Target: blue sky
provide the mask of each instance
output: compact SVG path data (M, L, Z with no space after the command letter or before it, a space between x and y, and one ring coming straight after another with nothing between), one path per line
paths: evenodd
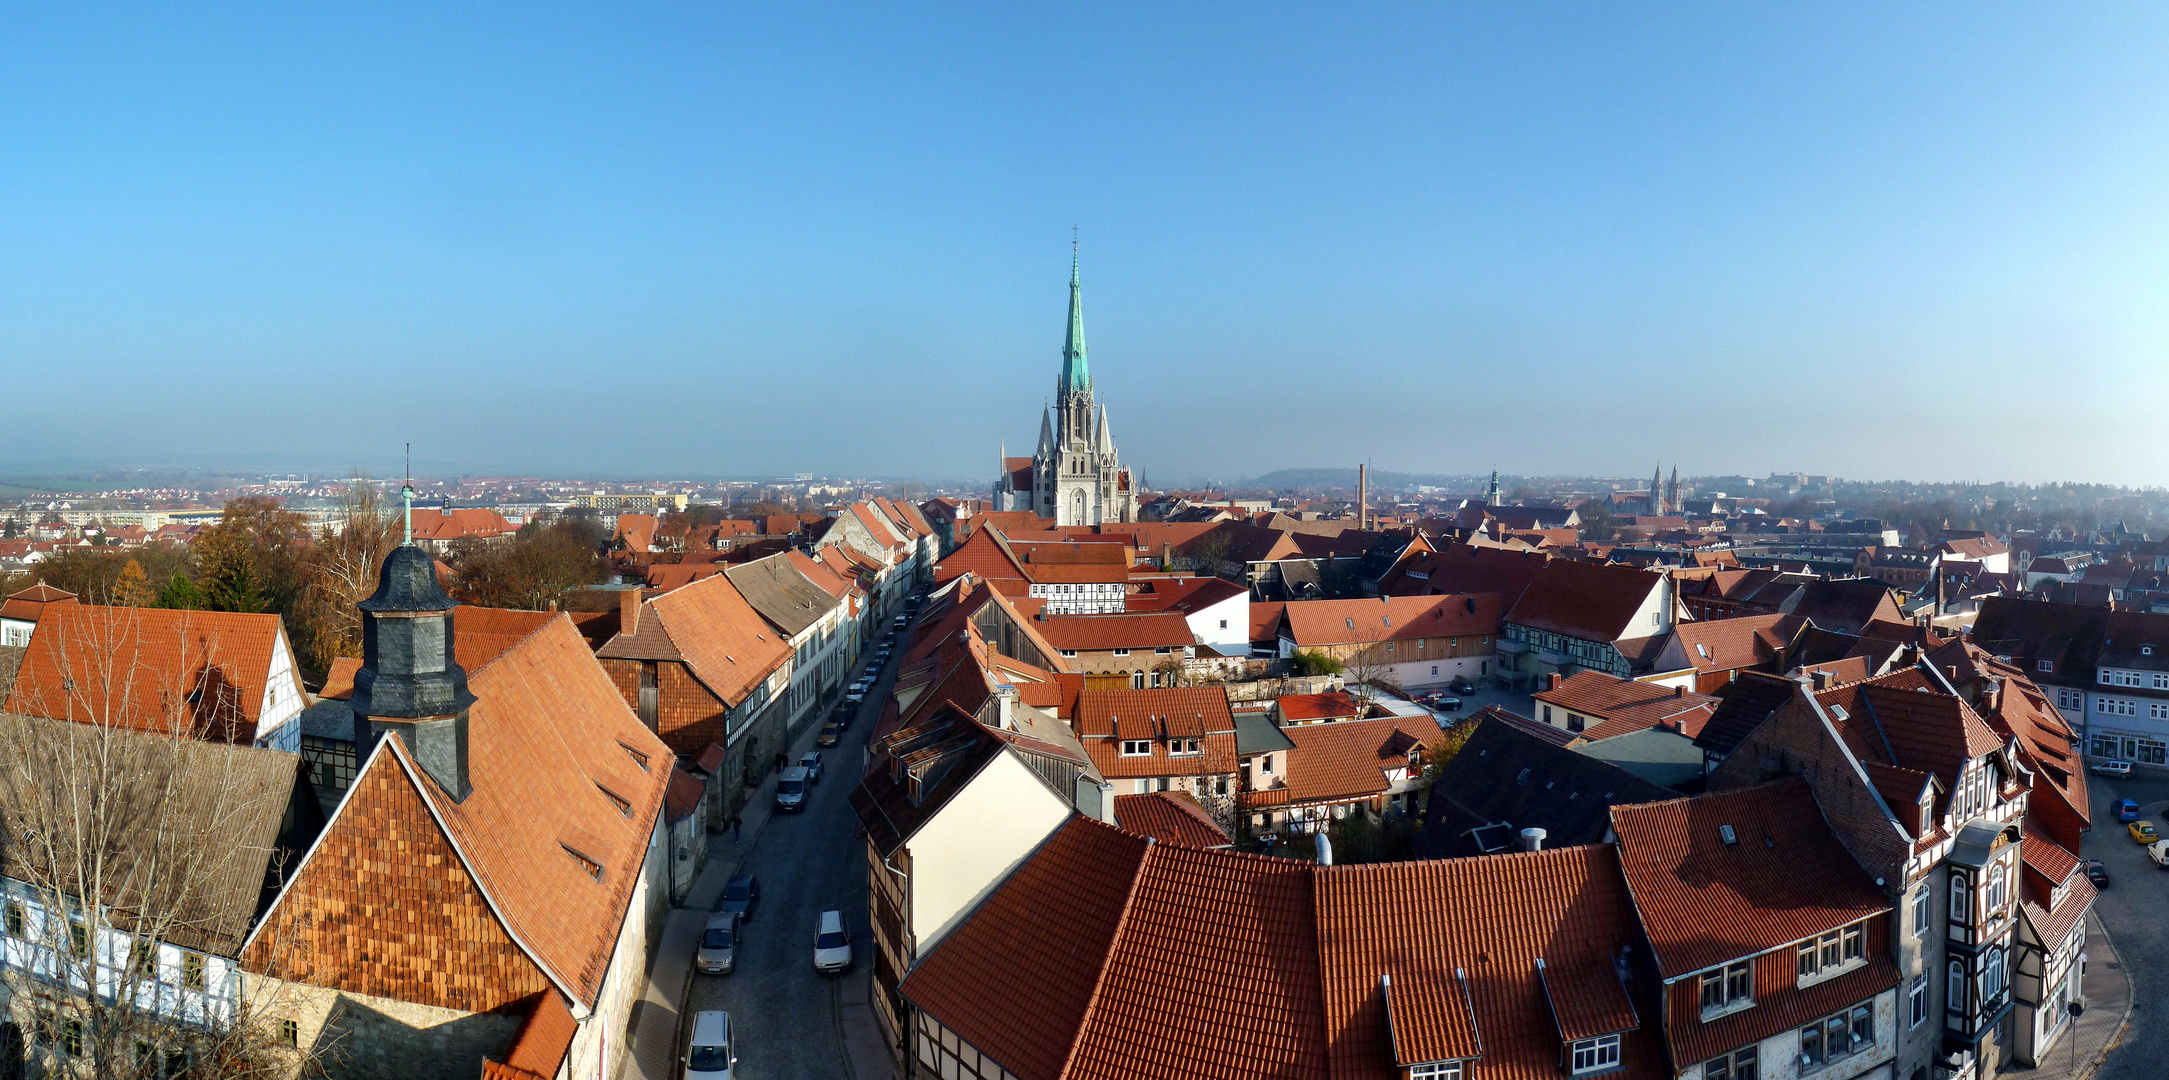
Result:
M2164 482L2169 333L2169 8L1478 6L925 8L369 6L366 11L51 9L0 12L0 363L14 444L71 456L165 459L224 454L390 455L411 439L419 456L482 471L712 476L804 471L990 479L1001 442L1023 453L1060 363L1071 225L1082 229L1090 360L1126 457L1155 477L1244 475L1370 459L1382 470L1644 474L1659 456L1690 474L1801 468L1850 476Z

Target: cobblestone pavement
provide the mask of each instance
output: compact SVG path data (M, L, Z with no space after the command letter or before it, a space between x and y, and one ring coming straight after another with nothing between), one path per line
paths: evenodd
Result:
M692 1013L718 1008L731 1014L742 1080L893 1080L895 1069L870 1005L866 863L847 795L861 774L865 747L894 674L894 658L838 747L814 747L820 723L809 724L790 751L793 762L806 750L821 749L826 768L801 813L773 814L774 773L765 778L744 809L742 835L735 842L728 832L710 837L710 860L683 908L673 909L634 1026L632 1047L619 1080L671 1080L677 1076ZM742 869L759 877L764 894L740 948L736 973L723 976L693 974L690 960L700 933L728 878ZM842 910L859 961L846 976L821 976L811 969L815 919L827 907Z

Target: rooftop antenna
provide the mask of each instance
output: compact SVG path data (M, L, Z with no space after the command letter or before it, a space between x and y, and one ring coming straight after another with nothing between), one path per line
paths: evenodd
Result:
M412 504L415 493L411 481L411 442L405 444L406 450L406 475L402 490L403 510L403 545L412 545Z

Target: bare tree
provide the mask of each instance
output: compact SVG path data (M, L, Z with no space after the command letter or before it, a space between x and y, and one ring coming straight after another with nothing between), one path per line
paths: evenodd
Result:
M272 1078L313 1072L312 1054L287 1043L280 1018L292 1003L250 992L236 957L266 890L277 888L302 837L289 831L298 759L225 741L246 736L235 685L227 679L215 634L182 634L202 646L180 669L146 660L140 608L83 608L70 613L65 634L48 627L18 678L27 714L0 714L0 969L12 992L9 1009L42 1073L148 1080L158 1077ZM310 803L297 818L319 821Z
M1346 686L1363 703L1373 702L1382 692L1399 691L1399 677L1390 655L1386 650L1389 640L1379 629L1371 628L1355 632L1351 649L1342 660Z
M312 666L325 671L336 657L361 657L362 633L358 603L374 592L380 567L392 548L401 543L400 526L367 473L356 473L339 510L338 520L322 529L310 557L295 621L307 639L299 643Z

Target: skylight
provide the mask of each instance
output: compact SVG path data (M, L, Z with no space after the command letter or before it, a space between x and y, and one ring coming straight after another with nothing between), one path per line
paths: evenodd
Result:
M1737 844L1736 828L1730 824L1724 824L1719 826L1718 832L1723 843L1729 846Z

